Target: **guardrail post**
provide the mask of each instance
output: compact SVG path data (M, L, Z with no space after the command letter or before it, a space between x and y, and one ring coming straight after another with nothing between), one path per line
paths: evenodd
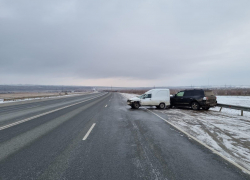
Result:
M221 106L219 112L221 112L222 108Z
M243 116L243 110L241 110L241 116Z

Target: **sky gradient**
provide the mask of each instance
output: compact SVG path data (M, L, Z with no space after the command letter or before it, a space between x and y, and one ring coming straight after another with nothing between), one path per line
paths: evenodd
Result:
M233 1L229 0L215 1L211 0L203 1L153 0L123 1L117 0L93 1L87 0L83 1L45 0L41 1L25 0L0 0L0 84L32 84L55 85L123 86L167 86L214 85L250 85L250 1L246 0Z

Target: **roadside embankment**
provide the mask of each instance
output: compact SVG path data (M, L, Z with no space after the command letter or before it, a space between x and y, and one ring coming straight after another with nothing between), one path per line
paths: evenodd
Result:
M4 103L20 101L32 100L39 99L49 98L60 97L66 96L77 95L86 94L90 92L87 92L67 93L63 92L59 93L43 93L37 92L33 93L29 92L24 92L26 93L16 93L0 94L0 103Z

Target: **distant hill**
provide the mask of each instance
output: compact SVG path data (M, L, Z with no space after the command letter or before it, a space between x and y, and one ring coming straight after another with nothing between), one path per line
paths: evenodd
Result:
M94 88L93 87L85 86L60 86L42 85L0 85L0 93L5 93L22 92L53 92L70 91L90 91Z

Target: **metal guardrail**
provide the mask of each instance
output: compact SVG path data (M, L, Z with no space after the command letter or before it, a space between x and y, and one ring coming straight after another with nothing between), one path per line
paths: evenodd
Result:
M220 109L219 111L221 111L223 107L224 108L228 108L238 110L242 111L241 112L241 116L243 116L243 111L249 111L250 113L250 107L240 106L225 104L223 104L217 103L217 106L221 108Z

